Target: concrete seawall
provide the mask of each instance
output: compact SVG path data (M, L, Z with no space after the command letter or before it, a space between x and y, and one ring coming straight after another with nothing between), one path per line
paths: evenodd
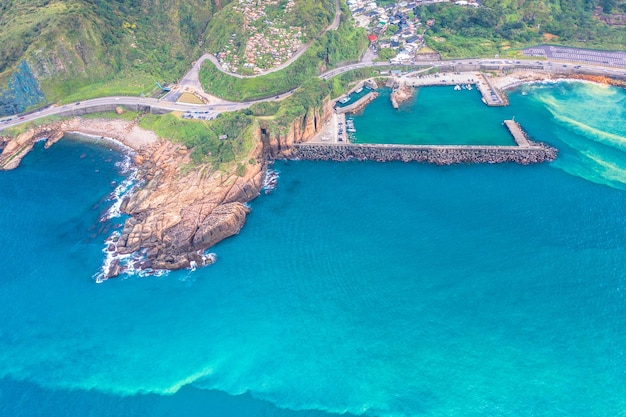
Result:
M303 143L294 145L294 150L291 159L344 161L353 160L368 160L381 162L396 161L408 162L413 161L441 165L446 165L466 163L500 163L511 162L526 165L555 160L558 152L556 149L544 144L534 142L528 147L521 148L514 146L430 146L412 145L328 144L321 145Z

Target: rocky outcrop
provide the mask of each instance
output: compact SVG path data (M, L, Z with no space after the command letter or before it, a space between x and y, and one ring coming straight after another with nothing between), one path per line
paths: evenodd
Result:
M23 60L17 67L10 78L6 89L0 89L0 116L11 115L21 113L26 109L45 102L46 100L45 96L41 90L38 82L27 63Z
M594 82L606 85L609 85L621 87L626 87L626 80L623 79L600 75L582 74L571 74L566 77L572 79L577 79Z
M398 109L401 104L405 102L410 100L414 95L415 89L405 84L401 84L401 85L394 89L391 94L390 97L391 102L394 109Z
M0 148L2 148L0 155L0 170L11 170L16 168L20 163L24 156L28 154L38 140L47 139L45 147L48 148L62 138L65 131L69 130L73 124L70 122L60 122L49 125L43 126L27 130L15 138L0 138Z
M265 162L290 151L294 143L306 141L316 135L333 112L332 105L328 102L320 109L311 109L303 116L294 120L284 134L272 135L260 131L256 146L245 158L245 173L226 172L203 165L189 169L191 151L182 145L158 138L151 132L140 129L135 123L116 120L89 120L77 118L31 129L16 138L0 138L0 145L3 149L0 159L0 169L14 169L38 140L46 138L48 147L71 131L91 135L95 141L106 137L118 141L131 152L137 171L137 186L122 203L121 211L131 216L125 222L122 232L108 241L108 252L113 261L104 263L103 279L123 273L126 267L118 260L121 255L136 255L133 267L140 269L177 269L210 264L213 258L202 256L205 250L226 238L238 233L244 224L249 210L246 204L260 193L265 172Z
M146 259L142 265L146 268L163 269L177 269L190 267L193 263L204 266L209 260L201 255L204 250L224 239L238 233L244 223L249 209L243 204L258 196L262 184L263 168L261 164L248 165L243 177L202 166L183 174L180 168L190 163L189 150L165 140L159 143L142 149L135 158L135 164L139 167L138 180L142 185L123 202L122 211L132 216L126 221L121 235L111 249L120 254L141 253ZM261 150L259 145L251 154L260 156ZM116 271L105 271L105 277Z

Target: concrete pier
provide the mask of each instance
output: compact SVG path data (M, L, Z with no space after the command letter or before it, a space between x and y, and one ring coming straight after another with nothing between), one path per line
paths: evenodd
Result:
M527 148L531 146L529 142L526 134L518 123L513 120L504 120L504 124L508 129L519 147Z
M349 105L342 107L337 107L335 111L339 114L346 113L354 113L362 110L365 106L378 97L378 92L370 92L359 99L355 102Z
M491 83L488 77L481 73L482 82L477 83L477 87L482 94L483 102L488 106L508 106L508 99L505 94L494 87Z

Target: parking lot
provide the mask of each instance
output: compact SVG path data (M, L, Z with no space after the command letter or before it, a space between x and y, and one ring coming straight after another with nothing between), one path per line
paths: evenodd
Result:
M185 111L182 116L183 119L205 120L213 120L216 116L217 115L213 112L209 111Z
M621 67L626 67L626 52L616 52L589 50L584 49L547 46L539 46L531 48L525 48L522 53L526 56L544 57L553 60L561 60L600 65L607 65Z

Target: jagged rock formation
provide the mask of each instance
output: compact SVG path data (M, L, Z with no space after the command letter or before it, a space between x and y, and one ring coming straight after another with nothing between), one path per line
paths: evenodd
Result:
M264 145L264 157L272 159L282 156L287 155L292 151L294 143L305 142L314 137L321 129L323 125L327 122L334 111L332 103L326 99L321 109L312 108L303 116L295 119L283 133L279 132L272 134L268 132L270 131L267 127L261 126L260 138Z
M409 100L413 97L415 90L413 87L408 86L405 84L401 84L391 92L390 98L392 105L394 109L398 109L399 105Z
M162 141L140 151L134 160L139 169L138 181L143 185L122 204L122 211L132 216L126 222L120 238L114 242L116 251L121 254L141 252L148 258L141 267L159 269L177 269L189 267L193 261L200 265L206 264L202 254L204 250L222 240L239 232L244 223L248 209L244 204L258 195L262 184L263 168L262 164L249 165L244 176L239 177L233 173L226 173L203 166L186 173L182 173L182 167L190 163L189 150L167 141ZM261 147L254 149L253 155L260 155Z

